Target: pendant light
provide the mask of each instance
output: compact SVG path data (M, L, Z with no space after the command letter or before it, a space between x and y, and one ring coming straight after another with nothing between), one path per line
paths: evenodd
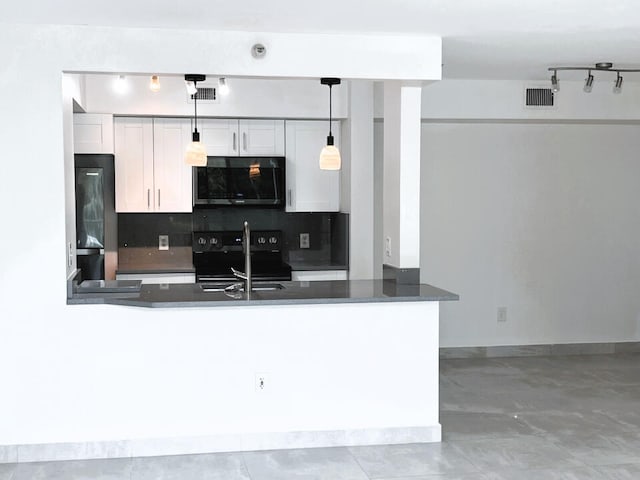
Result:
M192 166L207 166L207 156L204 144L200 142L200 135L197 129L197 81L203 81L207 78L203 75L197 75L191 74L189 75L185 75L185 81L187 84L192 83L196 93L192 95L194 102L194 130L192 134L192 141L187 148L185 155L185 163Z
M321 84L329 86L329 134L327 138L327 144L323 148L320 154L319 163L320 169L325 170L340 170L341 166L341 159L339 150L334 144L334 138L331 131L332 121L332 85L339 85L342 81L338 78L321 78Z

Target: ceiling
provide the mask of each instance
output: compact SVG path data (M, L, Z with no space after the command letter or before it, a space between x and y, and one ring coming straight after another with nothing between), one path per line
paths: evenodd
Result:
M554 65L586 65L607 61L620 68L640 67L640 2L636 0L617 0L611 3L600 0L538 0L534 2L511 0L327 0L321 2L309 2L301 0L192 0L186 3L169 0L110 0L106 2L93 2L85 0L22 0L18 2L0 2L0 17L4 23L40 23L109 26L177 28L279 32L407 34L425 34L441 36L443 40L443 78L544 80L549 78L547 67ZM580 79L585 75L576 71L573 78ZM563 79L571 79L570 75L563 73Z

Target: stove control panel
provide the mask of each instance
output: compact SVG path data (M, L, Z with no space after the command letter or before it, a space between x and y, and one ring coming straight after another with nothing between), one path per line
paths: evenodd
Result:
M242 231L199 231L193 233L193 238L192 247L194 253L209 252L218 252L243 251L243 236ZM273 230L265 231L259 231L251 232L251 236L250 243L252 251L260 251L277 252L281 251L283 241L282 236L282 232Z

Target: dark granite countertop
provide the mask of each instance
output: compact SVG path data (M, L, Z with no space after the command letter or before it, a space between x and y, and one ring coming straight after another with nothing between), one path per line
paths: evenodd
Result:
M417 301L451 301L460 299L458 295L427 284L404 285L388 280L347 280L341 281L288 282L278 282L285 288L276 290L252 292L249 299L242 293L226 293L222 291L204 292L201 284L143 284L139 293L125 292L121 294L115 293L98 294L94 293L73 294L67 301L68 304L106 304L161 308L182 307L247 306L260 305L315 304L344 303L406 302ZM254 287L260 287L260 282L254 282Z

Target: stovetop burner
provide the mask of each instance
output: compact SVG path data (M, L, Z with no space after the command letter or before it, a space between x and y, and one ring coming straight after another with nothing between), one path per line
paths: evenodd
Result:
M198 231L193 233L193 262L196 272L196 282L203 282L236 280L232 273L231 267L244 272L244 256L242 242L242 231ZM283 262L281 249L282 245L282 232L274 230L252 231L250 237L252 265L252 278L259 280L280 281L291 280L291 267Z

